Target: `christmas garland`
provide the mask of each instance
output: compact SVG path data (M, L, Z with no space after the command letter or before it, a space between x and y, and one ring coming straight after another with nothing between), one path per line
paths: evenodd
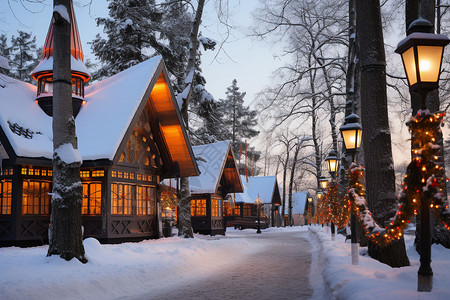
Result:
M440 135L443 113L432 114L427 110L420 110L415 118L413 116L407 124L414 140L416 144L413 149L413 158L408 166L402 187L402 191L399 196L399 205L398 210L391 222L386 228L381 228L373 219L365 199L364 184L364 167L354 164L349 168L348 173L350 180L350 188L348 192L348 198L351 201L353 209L357 214L361 224L366 230L366 237L378 245L386 245L392 241L401 238L404 230L412 216L416 214L420 207L421 200L425 197L430 198L430 205L437 218L439 218L447 229L450 230L450 215L448 211L448 202L444 201L441 187L445 184L443 173L443 169L439 164L440 146L436 144L436 139Z

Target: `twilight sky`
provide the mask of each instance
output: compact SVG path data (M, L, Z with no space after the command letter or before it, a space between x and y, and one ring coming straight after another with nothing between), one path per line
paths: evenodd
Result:
M230 9L232 13L230 24L234 27L232 33L222 50L206 51L202 57L202 68L207 81L207 87L216 99L224 98L226 89L231 83L233 79L237 79L241 92L247 92L246 103L251 104L255 94L261 90L270 83L271 72L281 64L280 59L274 59L272 54L276 51L268 44L254 41L245 34L246 28L252 24L251 12L258 6L258 0L230 0ZM22 5L19 0L2 0L6 5L2 5L0 9L0 33L6 33L10 36L17 35L17 30L30 31L37 37L37 46L43 46L50 20L53 0L45 0L44 5L26 3ZM91 0L74 0L75 11L84 51L86 57L93 59L94 57L88 44L102 29L96 26L95 18L108 16L107 0L94 0L91 6L86 6ZM214 39L220 43L225 37L221 34L225 32L224 27L219 25L216 14L213 0L207 0L207 6L204 12L204 17L201 30L203 35Z

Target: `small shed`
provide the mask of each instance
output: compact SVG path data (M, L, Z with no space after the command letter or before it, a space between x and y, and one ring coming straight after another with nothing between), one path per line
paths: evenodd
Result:
M262 225L262 228L269 226L277 226L277 220L280 220L279 209L281 202L280 190L278 185L276 176L268 176L248 177L241 175L241 180L243 183L244 189L244 193L237 193L233 195L235 199L235 205L233 210L223 208L228 212L225 216L226 224L227 227L245 228L256 228L258 213L258 207L256 201L259 197L261 203L260 212L260 221Z
M191 203L191 219L194 232L213 235L220 234L225 234L225 228L223 218L223 205L227 194L232 193L239 193L243 192L243 187L238 172L230 141L224 141L203 145L193 146L193 150L201 173L199 176L190 178Z

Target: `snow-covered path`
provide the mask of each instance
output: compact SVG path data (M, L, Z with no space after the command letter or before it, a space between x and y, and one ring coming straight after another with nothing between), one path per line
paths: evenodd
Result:
M260 234L249 235L248 233L244 236L250 242L259 246L260 250L246 257L244 261L232 262L221 270L200 281L188 281L180 283L177 288L157 294L152 293L132 299L166 299L170 300L177 299L263 299L311 299L313 291L309 283L311 254L311 246L307 240L308 232L267 231ZM239 232L231 233L227 238L239 238ZM236 256L241 252L236 249Z

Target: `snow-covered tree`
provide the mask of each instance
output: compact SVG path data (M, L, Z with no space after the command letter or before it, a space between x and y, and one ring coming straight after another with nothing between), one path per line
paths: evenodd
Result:
M10 68L9 62L10 52L10 48L7 43L7 38L6 34L1 34L0 37L0 58L0 74L4 74L8 76Z
M393 163L387 104L386 77L386 65L380 9L380 1L358 0L356 4L356 19L360 64L360 85L361 119L364 132L362 139L366 174L366 189L367 201L374 218L378 224L387 224L397 211L397 200L395 188L395 176ZM406 255L404 240L400 239L385 247L378 246L373 243L369 243L369 255L373 258L392 266L402 266L409 265L409 261Z
M11 48L10 52L11 58L10 65L11 63L11 71L14 77L20 80L32 83L32 80L30 74L37 61L36 54L36 37L31 35L31 33L27 33L23 31L18 31L18 35L17 37L13 35L11 39Z
M155 49L159 49L159 44L157 40L159 32L159 28L162 16L162 12L157 8L154 0L111 0L108 6L109 12L109 17L97 19L97 26L103 26L103 30L106 35L106 39L97 34L96 38L91 42L92 51L101 63L101 67L94 73L94 78L101 78L108 77L146 60L155 54Z
M87 262L82 239L82 220L81 216L82 194L82 187L80 176L81 157L78 150L75 125L72 108L72 87L65 82L71 82L71 53L70 36L71 24L64 16L71 16L72 0L54 0L53 25L53 130L53 180L49 234L49 241L48 256L57 255L66 260L77 259L84 263Z

